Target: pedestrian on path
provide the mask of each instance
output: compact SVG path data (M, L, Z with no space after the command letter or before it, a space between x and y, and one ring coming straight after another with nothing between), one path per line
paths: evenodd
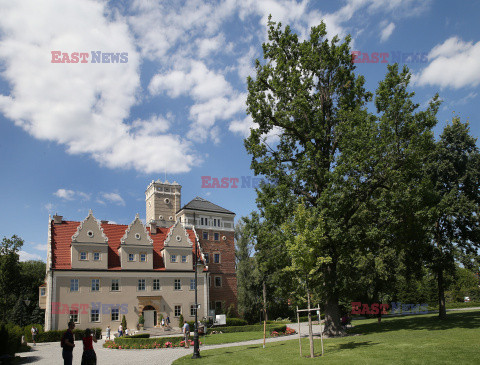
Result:
M190 328L188 323L186 321L183 326L182 331L184 335L185 343L185 347L188 348L189 348L190 342L189 338L190 336Z
M73 349L75 346L74 341L73 330L75 327L75 323L73 322L69 322L67 331L63 334L61 341L62 352L62 356L64 360L64 365L72 365L73 355Z
M96 337L92 334L92 332L88 327L85 331L83 339L82 338L83 344L83 352L81 365L96 365L97 360L95 350L94 352L93 346L93 342L97 343L97 341Z

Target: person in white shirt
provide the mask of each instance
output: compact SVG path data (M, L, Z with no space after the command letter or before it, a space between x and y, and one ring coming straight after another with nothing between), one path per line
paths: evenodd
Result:
M123 335L123 327L120 323L120 325L118 329L119 337L122 337Z

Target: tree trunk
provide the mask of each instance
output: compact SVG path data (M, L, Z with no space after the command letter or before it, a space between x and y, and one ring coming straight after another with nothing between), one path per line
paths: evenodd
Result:
M313 337L312 322L311 313L310 309L311 309L310 295L309 290L307 285L307 296L308 310L308 314L309 334L310 354L311 359L312 358L314 357L314 348Z
M326 295L325 312L325 321L324 334L329 337L342 336L345 334L342 326L341 325L341 318L339 304L338 294L335 288L337 284L336 281L336 263L330 263L327 268L325 278Z
M438 290L438 294L439 314L439 318L442 319L446 319L446 307L445 303L444 286L444 276L443 269L439 268L438 273L437 271Z

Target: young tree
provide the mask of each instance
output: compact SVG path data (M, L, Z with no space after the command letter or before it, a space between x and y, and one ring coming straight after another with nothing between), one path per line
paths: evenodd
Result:
M17 301L17 296L20 292L20 287L18 283L20 275L20 268L18 251L19 251L23 244L23 240L15 235L10 238L4 237L1 244L0 249L0 322L9 322L10 318L9 314L14 307Z
M453 118L452 124L446 126L437 144L432 163L429 167L434 188L431 208L429 212L433 223L430 228L432 238L429 253L429 262L437 277L438 288L439 318L446 319L445 292L445 273L453 273L455 269L455 256L457 252L470 253L475 253L480 246L480 153L476 143L476 139L471 136L468 123L463 123L457 118Z

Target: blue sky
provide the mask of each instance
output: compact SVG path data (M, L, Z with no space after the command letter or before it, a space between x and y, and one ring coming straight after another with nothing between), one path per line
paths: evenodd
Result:
M308 37L309 29L324 20L330 36L352 34L352 50L367 54L387 52L391 62L393 53L423 55L424 59L406 60L413 74L412 90L416 91L416 101L423 107L437 91L444 101L438 116L437 136L454 113L470 123L473 136L480 137L478 114L480 71L480 3L472 1L457 2L425 0L261 1L115 1L71 0L21 1L1 0L0 5L0 162L0 237L17 234L25 240L21 259L46 259L48 214L58 213L68 220L83 220L91 208L97 218L127 224L133 220L137 211L145 219L144 191L150 181L158 178L178 181L183 186L182 205L198 195L235 212L239 218L255 209L255 189L206 189L201 187L201 176L238 178L251 175L250 160L243 146L243 139L254 125L245 112L246 77L254 74L253 61L262 56L261 45L266 39L266 21L270 13L275 21L288 24L303 38ZM373 91L386 72L386 63L358 63L357 72L366 76L368 89ZM128 53L128 63L91 63L91 51ZM52 63L52 51L90 53L87 63Z

